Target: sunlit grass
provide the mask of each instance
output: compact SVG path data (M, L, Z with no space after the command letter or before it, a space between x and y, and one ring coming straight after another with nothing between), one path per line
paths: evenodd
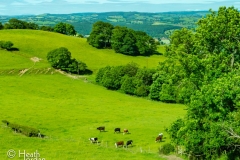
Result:
M170 123L178 117L184 116L185 112L183 105L174 104L166 104L126 95L116 92L107 90L103 87L99 86L79 80L74 80L62 75L54 74L56 75L25 75L21 77L15 76L0 76L0 88L2 89L0 94L1 102L0 100L1 109L0 120L7 120L11 122L40 129L42 133L48 135L47 139L30 138L14 133L4 126L0 127L0 139L1 143L0 156L4 158L8 149L35 151L33 150L38 150L43 157L50 159L56 159L62 157L66 157L63 159L84 159L87 157L94 159L100 158L112 159L111 156L115 159L133 158L138 159L153 159L157 157L158 148L163 144L170 141L169 137L164 130ZM115 149L114 142L122 140L126 141L130 139L134 140L134 146L129 149ZM114 127L120 127L121 129L128 128L131 134L127 135L113 133ZM155 137L162 131L166 137L165 142L155 143ZM88 138L97 136L102 143L98 145L89 144ZM102 125L106 127L106 132L100 133L96 128ZM144 153L139 152L141 148Z
M138 64L143 67L144 66L151 68L155 68L160 61L164 61L166 58L161 55L155 55L148 57L139 56L135 57L116 53L111 49L97 49L91 46L87 43L86 39L82 38L73 37L51 32L40 31L28 30L0 30L1 40L9 40L13 42L15 47L19 49L19 51L9 52L9 54L15 55L15 57L20 56L20 58L24 58L25 63L29 60L29 66L32 65L31 57L38 57L43 60L39 62L37 67L49 67L46 58L47 53L52 50L61 47L67 47L72 54L72 57L82 61L86 63L89 69L95 72L100 68L104 67L107 65L113 66L120 65L124 65L130 62L134 62ZM28 66L27 64L18 63L13 59L12 60L13 62L1 64L1 68L6 68L10 63L15 65L11 67L19 68ZM0 50L0 55L8 53L7 51ZM7 58L10 62L11 59Z
M88 80L94 81L94 75L98 69L107 65L122 65L132 61L137 63L142 67L155 68L159 61L165 60L164 56L155 55L148 57L133 57L117 54L113 50L107 49L98 50L92 47L83 39L49 32L26 30L0 30L1 40L8 40L13 42L15 47L20 51L10 51L0 50L0 73L5 70L4 74L0 74L0 103L1 109L0 116L0 120L7 120L11 122L39 129L44 134L48 137L44 139L26 137L20 134L15 133L5 126L0 121L0 159L9 159L6 153L10 149L32 152L38 151L42 158L51 159L137 159L159 159L158 149L161 145L171 141L164 129L172 122L176 119L185 115L185 106L176 104L167 104L127 95L117 92L108 90L102 87L81 79L73 79L57 73L51 74L52 73L45 74L46 68L50 67L46 59L48 51L60 47L67 47L72 54L72 57L85 62L94 73ZM126 141L132 139L134 146L128 149L124 148L115 149L114 142L122 140ZM129 129L130 134L126 135L120 134L114 134L113 130L117 127ZM164 132L164 142L159 143L155 143L155 138L160 132ZM16 73L25 68L29 68L33 71L31 74L27 73L21 76ZM88 139L91 137L98 137L101 143L97 144L91 144ZM107 132L100 133L96 128L100 126L105 126ZM34 63L30 58L35 57L42 58L39 62ZM164 52L164 47L160 46L157 51ZM9 73L13 70L17 70L14 75ZM23 159L15 157L14 159ZM45 72L37 72L41 70Z

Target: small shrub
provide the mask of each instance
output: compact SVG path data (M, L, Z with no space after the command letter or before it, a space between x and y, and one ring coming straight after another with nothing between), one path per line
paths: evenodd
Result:
M11 41L0 41L0 47L3 49L10 50L12 48L13 44Z
M8 124L9 127L13 130L18 133L20 133L29 137L38 137L38 135L40 132L39 130L31 127L25 126L24 126L17 124L11 123L6 120L2 120L2 122Z
M2 122L8 126L10 122L9 122L6 120L2 120Z
M159 149L159 153L162 154L167 155L172 152L174 151L174 146L169 143L167 143L163 145L162 148Z

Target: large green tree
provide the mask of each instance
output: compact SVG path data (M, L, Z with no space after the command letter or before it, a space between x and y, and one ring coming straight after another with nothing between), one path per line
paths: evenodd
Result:
M54 26L53 29L55 32L68 35L76 35L76 32L73 25L66 23L60 22Z
M54 68L69 72L79 74L83 74L87 67L85 63L71 58L71 53L68 49L64 47L60 47L60 48L55 49L47 53L47 59L53 68Z
M136 43L136 45L138 49L139 54L142 55L146 56L154 54L156 52L157 46L154 39L148 35L147 34L146 32L139 31L135 31Z
M112 33L113 25L110 25L112 24L105 22L99 21L95 23L94 22L90 35L87 40L91 46L98 48L109 48L111 47L111 43L110 41Z
M188 31L187 29L183 29L174 33L171 38L172 43L167 49L167 56L174 61L181 68L181 72L183 76L177 83L172 84L178 87L178 92L181 98L185 100L188 110L186 117L173 123L168 130L173 142L178 145L183 145L187 154L204 159L216 159L222 156L226 156L226 159L235 159L239 158L239 137L240 132L239 127L239 121L236 122L239 112L240 102L239 104L240 93L239 72L240 60L239 56L240 52L239 48L240 30L238 26L240 26L240 14L237 9L230 7L220 7L217 13L210 9L210 14L198 21L196 32ZM187 92L194 90L189 97ZM184 84L188 86L181 87ZM166 90L171 90L165 87Z

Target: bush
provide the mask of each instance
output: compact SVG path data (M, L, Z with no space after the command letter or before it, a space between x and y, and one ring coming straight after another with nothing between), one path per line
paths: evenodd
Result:
M3 124L4 122L8 127L9 123L7 120L6 120L2 120Z
M159 149L159 153L162 154L167 155L172 152L174 152L174 146L169 143L167 143L163 145L162 148Z
M138 64L137 64L133 62L130 62L132 63L128 63L125 67L124 65L124 71L125 75L130 76L128 77L133 77L137 74L138 68L139 70Z
M1 121L4 123L8 123L8 126L13 130L18 133L24 134L25 135L29 137L38 137L38 135L40 132L39 130L31 127L25 126L24 126L17 124L11 123L5 120Z
M135 79L136 78L132 77L125 76L123 79L123 84L122 82L121 90L125 92L124 93L132 95L134 95L136 87L135 80Z
M102 82L103 77L105 72L111 69L111 67L109 66L107 66L103 68L100 68L98 72L97 71L96 79L95 79L97 83L101 84Z
M135 92L135 95L142 97L146 97L148 95L149 89L148 87L142 84L142 85L136 88L134 94Z
M12 48L13 44L11 41L0 41L0 47L3 49L10 50Z

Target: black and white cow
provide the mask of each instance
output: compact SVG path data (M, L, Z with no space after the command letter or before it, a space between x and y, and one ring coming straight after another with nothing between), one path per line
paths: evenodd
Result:
M117 132L120 133L120 128L115 128L114 131L115 134Z
M132 140L128 140L126 143L126 147L128 147L128 145L132 145L133 141Z
M101 133L101 131L105 131L105 126L100 126L102 127L98 127L97 130L99 130Z
M90 143L98 143L98 138L96 137L92 138L90 138L88 139L92 142Z
M118 148L118 146L120 146L124 147L124 141L120 141L115 143L116 148Z

